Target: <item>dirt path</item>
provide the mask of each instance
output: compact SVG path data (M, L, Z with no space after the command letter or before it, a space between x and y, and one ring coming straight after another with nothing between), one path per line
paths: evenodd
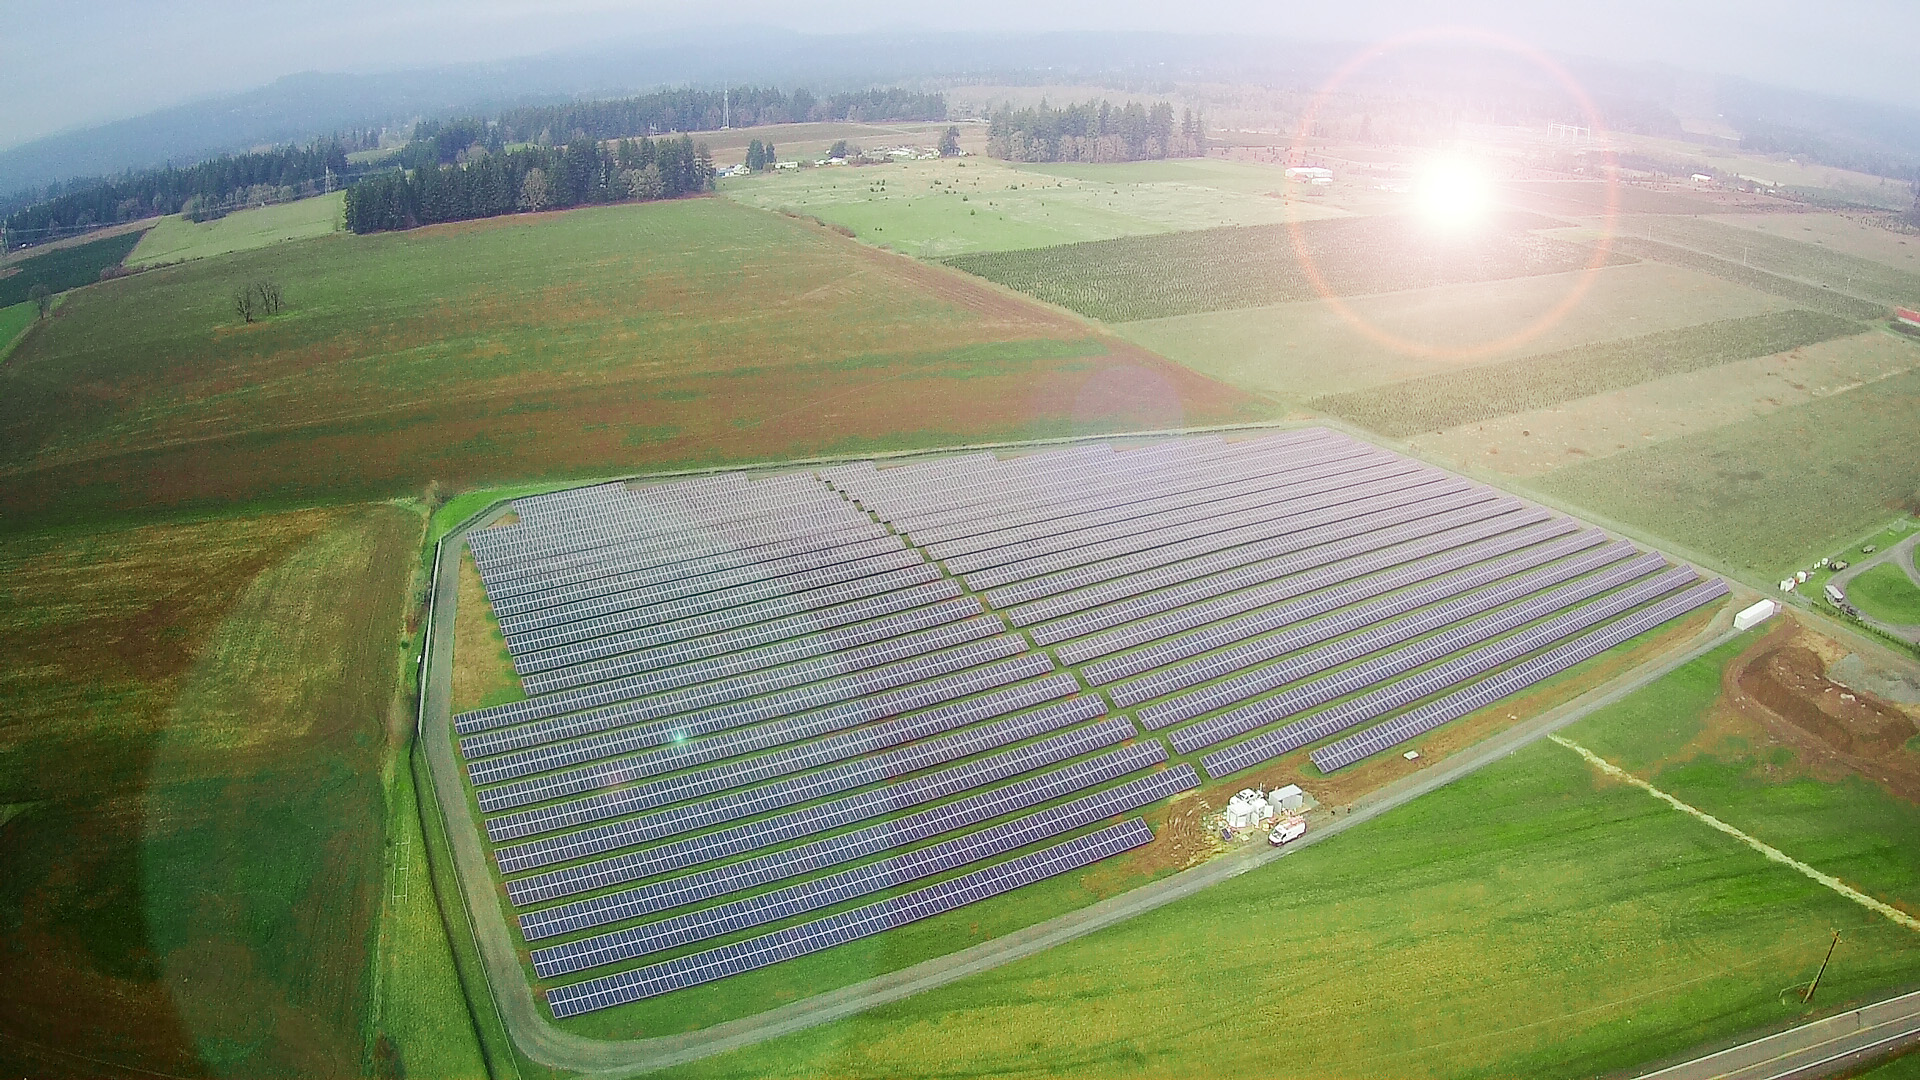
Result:
M756 1015L678 1035L620 1041L594 1039L560 1030L547 1020L515 951L511 929L496 895L471 804L463 792L451 729L452 635L457 607L459 562L468 530L492 523L506 507L447 535L437 550L420 724L438 805L445 818L454 865L495 1002L518 1049L544 1066L608 1078L631 1076L725 1052L836 1020L982 972L1083 936L1196 893L1358 825L1503 758L1522 747L1615 702L1737 636L1724 610L1692 639L1660 659L1362 798L1352 808L1283 850L1261 847L1222 857L1129 892L976 946Z
M1848 885L1840 880L1788 855L1708 813L1692 806L1598 756L1588 749L1555 734L1550 740L1578 754L1591 765L1609 777L1638 788L1678 810L1737 840L1772 861L1786 866L1838 893L1848 899L1909 929L1920 931L1920 920Z

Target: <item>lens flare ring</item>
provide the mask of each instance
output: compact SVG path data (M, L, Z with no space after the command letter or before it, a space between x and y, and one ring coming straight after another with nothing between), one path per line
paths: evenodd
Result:
M1300 219L1291 215L1286 223L1296 258L1316 294L1344 321L1372 341L1410 355L1453 360L1479 359L1520 346L1559 322L1590 292L1598 273L1610 260L1619 210L1619 172L1613 149L1601 146L1604 178L1603 229L1593 255L1564 296L1549 310L1514 333L1463 348L1435 346L1388 331L1364 318L1331 289L1308 249ZM1367 49L1338 68L1307 103L1293 140L1296 147L1307 144L1323 105L1355 74L1389 55L1412 46L1438 41L1465 42L1494 47L1525 59L1551 78L1576 101L1589 129L1597 136L1604 131L1598 107L1570 72L1537 49L1512 37L1474 28L1436 27L1401 35ZM1431 164L1424 191L1415 189L1424 218L1444 228L1463 228L1492 208L1491 181L1467 162L1442 160Z

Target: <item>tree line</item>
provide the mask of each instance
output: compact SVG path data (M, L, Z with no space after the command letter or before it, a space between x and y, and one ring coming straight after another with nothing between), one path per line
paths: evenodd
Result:
M579 138L603 140L660 133L720 130L721 126L744 127L816 121L888 122L944 120L948 109L944 95L892 88L835 94L822 98L802 87L789 94L772 87L747 87L725 90L672 89L615 100L513 108L500 113L490 125L505 143L528 142L557 143Z
M201 221L239 207L286 200L323 190L331 173L335 181L351 172L343 143L331 138L300 147L292 146L241 154L225 155L194 165L130 172L117 177L80 180L49 188L3 219L10 243L34 243L102 226L163 214L185 213Z
M712 190L715 169L708 148L684 135L667 139L621 139L608 144L580 137L561 147L534 146L495 153L471 143L454 164L433 163L370 176L346 190L345 224L356 233L404 229L421 225L609 202L673 198Z
M1113 162L1203 156L1206 148L1204 117L1185 109L1177 124L1172 106L1163 101L1149 106L1134 101L1119 107L1103 100L1054 109L1046 104L1017 110L1007 106L992 115L989 122L987 154L1007 160L1031 162Z

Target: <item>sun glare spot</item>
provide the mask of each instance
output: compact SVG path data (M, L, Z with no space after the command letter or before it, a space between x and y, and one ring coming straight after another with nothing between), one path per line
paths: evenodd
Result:
M1446 158L1429 162L1419 175L1415 192L1420 214L1435 230L1450 233L1460 233L1472 230L1485 218L1492 204L1491 185L1485 170L1474 162L1458 158Z

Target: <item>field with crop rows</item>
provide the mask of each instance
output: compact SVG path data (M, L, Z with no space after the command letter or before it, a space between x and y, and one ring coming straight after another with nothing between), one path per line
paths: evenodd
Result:
M492 480L607 474L651 467L1252 419L1262 410L1248 397L1069 318L988 288L957 273L873 250L811 225L713 198L510 217L380 236L336 235L158 269L74 293L48 325L27 339L0 376L0 516L84 516L130 507L327 499L418 491L433 479L457 487ZM288 313L246 326L230 310L232 283L268 276L283 286Z
M1736 424L1672 438L1599 460L1565 466L1531 483L1547 494L1674 541L1767 579L1806 563L1905 510L1920 511L1920 454L1915 453L1914 401L1920 400L1920 372L1911 371Z
M1703 271L1751 288L1783 297L1800 306L1850 319L1865 320L1885 318L1889 313L1885 306L1831 289L1786 277L1738 262L1667 243L1636 236L1619 236L1612 241L1614 250L1634 257L1660 261Z
M1909 306L1920 302L1920 274L1849 254L1824 245L1768 235L1702 218L1647 216L1622 220L1621 229L1666 243L1700 251L1741 264L1882 304Z
M27 301L33 286L44 284L52 292L59 292L98 281L103 269L119 265L134 248L141 238L141 232L133 231L71 246L64 246L17 259L9 266L16 271L0 277L0 308Z
M1796 309L1778 313L1715 322L1423 377L1386 386L1317 398L1314 406L1381 433L1399 437L1545 407L1679 373L1706 369L1740 359L1768 355L1861 331L1861 323Z
M1119 239L1023 251L956 257L947 264L1095 318L1122 322L1310 299L1320 291L1302 266L1287 225L1221 229ZM1342 296L1561 272L1586 267L1593 257L1589 250L1528 232L1556 224L1537 215L1508 213L1471 242L1439 239L1408 219L1396 216L1342 218L1303 223L1298 232L1329 293Z

